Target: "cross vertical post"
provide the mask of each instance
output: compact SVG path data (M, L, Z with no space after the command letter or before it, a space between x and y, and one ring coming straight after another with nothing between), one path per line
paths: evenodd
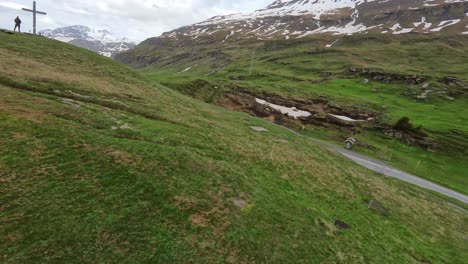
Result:
M33 1L33 34L36 35L36 1Z
M36 16L37 14L46 15L46 13L45 12L37 11L36 6L36 1L33 1L33 9L22 8L22 10L28 12L32 12L33 14L33 34L36 35L36 24L37 26L36 20Z

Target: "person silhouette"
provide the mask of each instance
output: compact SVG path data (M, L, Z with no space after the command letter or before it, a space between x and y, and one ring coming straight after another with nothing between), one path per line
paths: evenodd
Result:
M18 15L15 20L14 19L15 25L14 30L15 32L18 27L18 32L21 32L21 28L20 30L21 25L21 21Z

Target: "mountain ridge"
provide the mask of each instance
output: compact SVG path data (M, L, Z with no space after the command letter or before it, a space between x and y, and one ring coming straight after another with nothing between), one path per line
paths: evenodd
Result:
M301 38L312 34L328 33L336 35L363 33L399 34L412 33L447 33L451 27L458 34L468 34L468 2L464 0L413 0L409 1L393 0L337 0L332 2L323 0L277 0L265 8L246 14L238 14L223 16L216 16L207 20L164 33L160 38L173 40L177 38L191 38L195 43L198 39L217 35L219 41L238 38L277 39Z
M72 44L95 52L107 57L114 57L117 53L129 50L137 45L137 42L124 38L119 38L115 36L107 30L96 30L87 26L79 25L75 25L71 26L63 27L55 29L47 29L40 32L41 35L64 42Z
M322 48L330 48L334 46L338 38L354 35L372 35L378 38L391 38L398 35L417 34L422 37L425 35L464 36L468 35L468 0L374 0L370 1L352 0L337 0L332 2L321 0L278 0L264 8L249 14L237 14L225 16L216 16L204 21L183 27L164 33L160 36L147 39L131 50L118 55L116 59L127 64L137 67L145 67L173 54L174 62L180 58L197 57L199 53L189 52L195 49L202 51L207 50L216 58L220 57L224 50L231 45L254 44L266 43L270 41L285 41L306 39L316 36L325 39L329 38L327 43L323 44ZM187 53L184 47L190 47Z

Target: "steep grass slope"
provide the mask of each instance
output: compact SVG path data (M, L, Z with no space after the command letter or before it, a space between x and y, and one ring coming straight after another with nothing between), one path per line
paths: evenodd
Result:
M152 65L143 70L149 77L183 93L208 102L226 106L226 97L230 102L227 107L245 111L246 106L255 104L244 97L245 93L264 99L274 100L279 104L310 111L320 103L345 115L369 114L376 119L366 128L346 127L325 123L323 115L315 115L301 122L305 125L305 132L341 144L347 137L354 135L360 141L356 150L390 162L403 169L463 193L467 193L468 179L468 110L467 105L468 73L468 36L407 34L403 36L370 35L338 36L324 35L296 40L254 42L250 41L226 44L218 43L209 45L170 47L163 44L150 48L142 46L131 52L159 58ZM382 127L392 128L401 117L408 117L415 126L420 127L427 135L425 147L407 144L382 133ZM236 94L239 105L230 101L232 94ZM292 127L303 127L297 121Z
M38 37L0 33L0 204L0 263L249 263L253 262L300 263L334 262L339 263L412 263L416 262L461 263L468 258L466 239L468 228L465 214L454 209L436 197L420 189L374 174L315 144L262 120L199 102L172 91L115 62L70 45ZM367 208L371 198L380 201L389 211L380 213ZM262 133L254 132L249 126L262 126L270 131Z

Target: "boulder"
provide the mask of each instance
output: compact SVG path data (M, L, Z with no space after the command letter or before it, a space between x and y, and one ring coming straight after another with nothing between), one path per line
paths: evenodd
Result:
M374 199L372 199L368 204L368 208L371 210L383 215L389 215L390 213L390 211L381 204L378 200Z
M336 227L341 230L346 229L350 229L351 227L351 226L344 222L340 220L335 220L334 224L335 226Z
M242 209L247 207L248 205L247 201L246 201L242 199L232 199L232 202L238 207Z
M255 131L258 132L266 132L269 130L267 129L262 127L252 126L250 128Z

